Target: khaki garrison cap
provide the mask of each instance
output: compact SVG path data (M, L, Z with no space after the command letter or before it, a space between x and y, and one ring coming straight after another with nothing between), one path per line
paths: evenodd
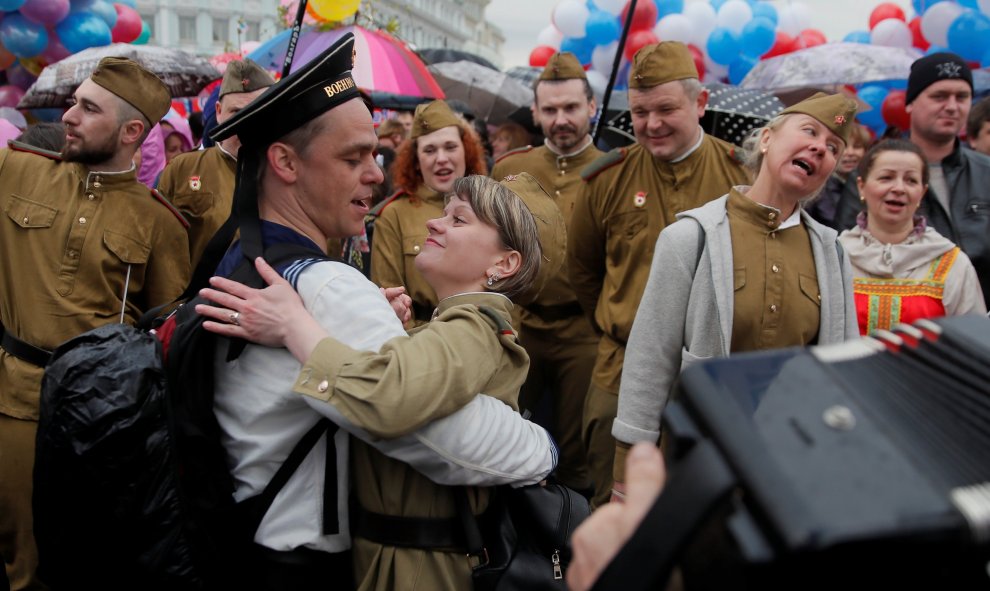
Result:
M547 63L539 77L539 80L553 80L586 79L587 77L586 72L574 54L570 52L556 52L548 59Z
M171 94L168 88L159 77L130 59L115 57L102 58L89 78L94 82L130 104L146 118L152 126L158 123L171 107Z
M462 121L453 111L445 101L441 100L435 100L429 103L418 105L415 112L411 135L413 139L436 131L442 128L459 125Z
M222 79L219 95L219 99L228 94L251 92L272 86L275 82L271 74L262 68L255 62L246 58L243 60L233 61L228 64Z
M857 110L857 105L855 101L841 94L834 94L830 95L820 92L783 110L780 115L800 113L810 116L822 123L842 139L846 144Z
M698 72L692 55L684 43L670 41L666 41L655 44L644 46L635 54L629 76L629 88L640 89L649 88L672 81L687 79L698 79Z

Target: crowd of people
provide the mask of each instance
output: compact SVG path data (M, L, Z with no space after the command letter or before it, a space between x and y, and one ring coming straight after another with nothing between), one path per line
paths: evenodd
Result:
M575 533L568 582L573 589L589 589L663 486L661 416L683 369L702 360L749 351L838 343L923 317L987 313L990 257L990 102L974 106L970 66L952 53L933 53L914 62L906 91L911 128L879 141L855 121L857 104L843 94L818 94L788 107L738 147L708 134L699 124L709 100L687 45L676 42L650 44L634 54L627 95L636 143L605 153L589 133L598 108L582 64L569 52L554 53L534 85L533 122L543 136L538 145L518 123L493 128L491 144L450 103L436 99L375 125L370 102L351 77L353 39L347 36L302 68L279 82L250 60L231 62L219 87L212 147L199 147L199 130L167 117L171 98L159 78L128 59L105 58L77 91L60 124L34 124L0 153L0 246L0 544L9 590L43 589L32 531L32 471L42 375L51 351L71 337L110 322L135 323L144 312L179 297L199 263L212 264L207 247L240 199L257 198L263 247L288 243L331 257L278 266L254 261L269 287L256 290L226 278L247 252L236 240L224 254L199 307L207 331L252 342L234 362L217 355L215 407L239 502L263 490L297 440L325 417L337 426L291 476L254 534L258 589L309 589L334 584L364 590L469 589L476 556L468 556L457 530L458 494L467 487L470 512L483 515L494 485L533 485L550 477L584 494L597 511Z

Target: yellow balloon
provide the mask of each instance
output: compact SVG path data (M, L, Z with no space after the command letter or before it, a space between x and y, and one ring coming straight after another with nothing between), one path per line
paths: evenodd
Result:
M36 56L32 58L21 58L18 60L22 66L34 76L39 76L44 66Z
M331 22L339 22L355 14L360 4L360 0L310 0L309 5L316 14L321 18Z

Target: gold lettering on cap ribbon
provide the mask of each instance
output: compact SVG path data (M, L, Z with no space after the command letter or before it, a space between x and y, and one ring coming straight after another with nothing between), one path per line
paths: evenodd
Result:
M355 86L354 82L352 78L346 78L324 87L324 90L328 97L331 98L340 93L350 89Z

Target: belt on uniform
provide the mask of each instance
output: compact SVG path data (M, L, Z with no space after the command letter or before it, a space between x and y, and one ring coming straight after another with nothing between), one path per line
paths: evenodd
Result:
M30 344L15 337L4 329L3 325L0 323L0 346L10 354L15 357L39 367L45 367L52 356L52 352L43 349Z
M386 515L368 511L361 507L359 503L354 503L351 512L351 522L353 535L381 545L429 550L455 551L466 552L467 545L463 522L459 517L443 518L411 517Z
M531 304L523 307L529 312L546 321L555 321L573 317L582 314L583 311L578 302L574 301L566 304L543 306L538 304Z

